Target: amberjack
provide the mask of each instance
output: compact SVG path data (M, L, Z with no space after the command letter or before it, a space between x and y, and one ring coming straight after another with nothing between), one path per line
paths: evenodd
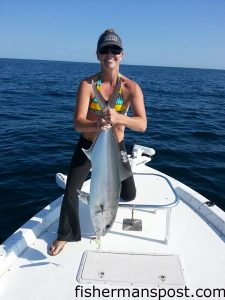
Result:
M91 220L97 237L104 236L111 228L115 220L119 204L121 188L121 182L133 174L131 170L127 169L124 165L123 159L129 159L121 155L118 142L113 127L109 127L107 130L101 130L90 149L88 150L83 149L84 152L90 160L92 167L90 189L90 194L79 191L79 199L89 205Z
M90 194L79 191L79 199L89 204L91 220L97 237L104 236L111 228L115 220L119 204L121 189L121 182L133 174L130 169L127 169L123 163L128 161L127 155L121 153L115 131L114 126L110 126L100 131L97 136L90 149L87 150L83 149L88 158L91 162L92 168L90 188ZM118 97L118 93L121 85L121 80L118 79L116 86L112 95L108 101L105 100L102 95L97 89L93 81L92 82L92 86L94 94L97 99L102 111L103 111L105 107L114 107L116 98Z

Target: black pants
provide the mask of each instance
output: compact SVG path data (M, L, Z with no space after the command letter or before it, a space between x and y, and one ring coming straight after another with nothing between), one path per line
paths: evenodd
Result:
M72 158L68 175L66 187L62 204L61 208L59 224L58 235L58 240L65 241L81 241L81 234L79 218L79 201L78 196L77 189L80 190L83 184L86 179L91 168L91 163L87 157L82 150L81 148L88 149L92 146L92 141L86 140L81 134L81 136L77 144ZM121 197L125 201L130 201L134 199L136 195L136 190L133 175L122 182ZM120 151L126 151L124 141L119 143ZM130 169L130 165L128 161L127 163L124 163L126 168Z

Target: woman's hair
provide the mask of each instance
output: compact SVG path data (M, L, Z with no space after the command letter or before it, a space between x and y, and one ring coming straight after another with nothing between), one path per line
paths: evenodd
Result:
M107 29L102 33L104 34L115 33L114 29L109 28L111 29Z

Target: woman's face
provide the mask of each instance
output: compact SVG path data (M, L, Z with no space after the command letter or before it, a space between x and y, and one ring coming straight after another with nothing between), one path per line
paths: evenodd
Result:
M116 67L118 67L122 59L123 55L123 50L117 47L113 46L107 46L103 48L99 50L98 49L97 56L102 66L108 69L113 69Z

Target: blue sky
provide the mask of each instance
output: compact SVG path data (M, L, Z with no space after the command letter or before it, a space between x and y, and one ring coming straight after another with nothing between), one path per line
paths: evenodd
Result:
M0 0L0 58L22 58L55 60L97 62L95 53L97 40L100 34L107 28L114 28L122 38L125 50L124 63L129 64L160 66L170 66L225 69L225 0L109 0L15 0Z

